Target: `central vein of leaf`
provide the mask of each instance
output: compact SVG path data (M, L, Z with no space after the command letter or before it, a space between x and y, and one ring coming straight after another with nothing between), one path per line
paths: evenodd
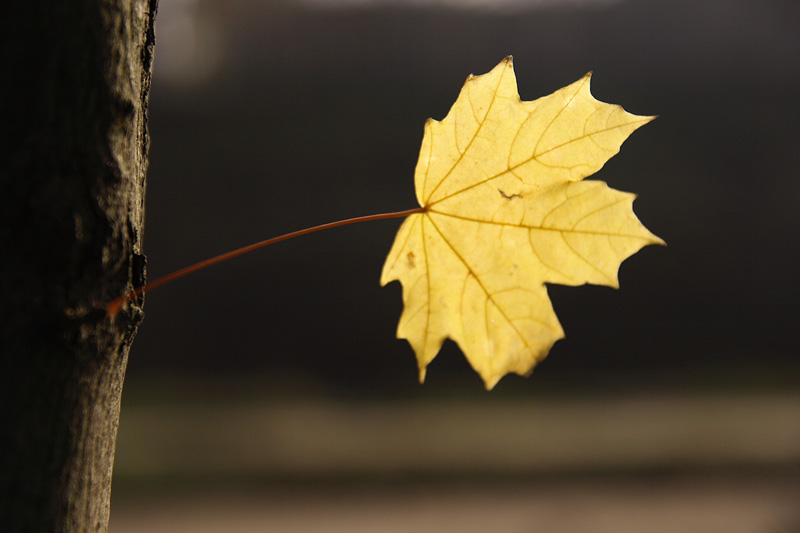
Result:
M463 159L465 154L467 153L483 127L486 121L486 117L489 116L496 101L497 91L508 69L504 69L498 79L497 85L494 90L487 111L481 120L476 119L478 125L469 142L463 151L459 150L459 157L450 169L434 187L432 191L427 195L426 204L430 205L429 201L435 194L441 185L451 176L453 171ZM468 96L471 107L474 108L471 97ZM454 124L455 129L458 124Z
M530 345L525 337L519 330L516 325L506 314L502 307L495 301L491 292L486 287L463 256L459 252L446 236L435 222L432 217L428 216L426 218L430 221L442 239L456 256L464 265L467 269L469 275L473 277L486 295L488 301L491 301L492 303L506 321L525 344L528 349L534 351Z

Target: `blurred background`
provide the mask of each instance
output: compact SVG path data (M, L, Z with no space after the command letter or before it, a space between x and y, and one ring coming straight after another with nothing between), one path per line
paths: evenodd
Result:
M800 532L800 359L798 355L800 196L800 4L793 0L287 0L160 0L150 115L151 147L145 243L150 280L218 253L290 231L343 218L416 207L412 179L426 118L444 118L469 73L483 74L512 54L521 97L530 101L567 85L591 70L593 95L634 113L661 117L637 132L594 178L639 195L634 207L642 222L669 245L646 248L621 265L620 288L550 286L551 299L567 335L528 379L509 375L489 394L450 341L429 368L425 386L418 385L414 352L394 334L402 306L399 283L379 288L378 276L400 220L349 226L282 243L208 270L147 295L146 319L132 349L125 388L113 490L111 531L706 531Z

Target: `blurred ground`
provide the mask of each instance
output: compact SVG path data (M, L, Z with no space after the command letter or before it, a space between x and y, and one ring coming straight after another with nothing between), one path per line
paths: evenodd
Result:
M786 391L603 393L536 394L526 398L489 394L484 397L368 402L269 394L254 380L245 382L133 387L121 420L112 503L111 532L208 531L549 531L695 531L787 533L800 530L800 393Z
M598 481L591 480L555 481L548 483L462 485L446 484L358 488L340 487L323 490L226 491L222 490L130 500L114 504L110 532L115 533L183 533L254 532L361 533L387 532L398 533L447 532L474 533L498 532L511 533L641 533L705 532L710 533L795 533L800 530L800 514L797 510L800 488L796 481L758 477L730 478L689 477L654 481L630 479Z

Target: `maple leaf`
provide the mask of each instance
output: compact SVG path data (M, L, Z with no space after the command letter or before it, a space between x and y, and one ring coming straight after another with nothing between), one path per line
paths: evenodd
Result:
M446 337L455 341L489 390L508 372L526 376L564 334L550 302L544 283L575 285L587 283L618 287L617 271L622 261L648 244L664 244L641 224L631 208L635 195L610 189L603 181L580 181L599 170L634 130L655 118L629 114L619 106L599 102L590 95L590 74L548 96L527 103L520 100L510 56L485 75L469 77L447 116L441 121L427 120L415 176L415 189L421 212L406 217L383 267L381 286L398 279L402 284L404 308L396 336L407 339L417 355L421 382Z

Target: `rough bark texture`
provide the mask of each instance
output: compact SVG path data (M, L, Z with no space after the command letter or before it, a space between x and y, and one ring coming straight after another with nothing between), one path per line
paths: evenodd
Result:
M0 531L103 531L107 530L112 469L122 387L129 348L142 315L140 301L128 306L113 321L106 318L101 305L144 281L144 259L141 253L144 190L148 143L146 118L157 0L24 0L4 6L0 24L0 278Z

